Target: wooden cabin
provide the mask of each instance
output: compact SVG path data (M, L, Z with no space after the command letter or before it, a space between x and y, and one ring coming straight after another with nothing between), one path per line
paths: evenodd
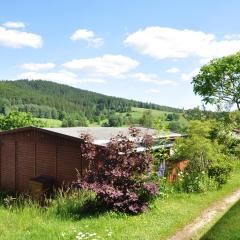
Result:
M28 191L29 187L29 182L31 178L42 175L46 175L54 178L56 185L60 185L63 183L70 183L76 179L77 171L78 171L82 177L89 163L84 161L81 155L80 147L82 143L81 134L87 133L93 136L95 145L102 147L108 142L110 138L115 136L120 132L127 136L128 132L128 128L89 128L85 127L67 128L47 128L25 127L8 131L0 132L0 188L22 192ZM156 135L156 131L152 129L148 130L141 128L139 129L143 131L148 131L148 134ZM173 134L168 136L171 140L180 135Z

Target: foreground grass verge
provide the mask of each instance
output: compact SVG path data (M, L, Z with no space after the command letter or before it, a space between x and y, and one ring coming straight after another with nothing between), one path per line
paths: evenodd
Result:
M204 240L212 240L216 239L221 240L232 240L239 239L240 229L240 223L239 225L240 219L240 202L238 202L235 204L214 224L208 232L203 235L201 239Z
M208 207L216 201L228 195L240 187L240 171L235 171L230 181L221 190L204 194L173 194L168 198L164 200L159 199L154 202L151 209L148 213L135 216L130 216L113 213L107 213L97 216L86 217L78 220L57 217L52 213L51 209L41 209L33 205L29 205L20 210L9 210L0 205L0 232L1 240L15 240L22 239L26 240L35 239L33 240L42 239L76 239L76 235L80 232L93 234L93 237L87 239L110 239L117 240L121 239L140 240L144 240L165 239L173 234L178 230L197 217L204 209ZM84 237L78 239L85 239Z

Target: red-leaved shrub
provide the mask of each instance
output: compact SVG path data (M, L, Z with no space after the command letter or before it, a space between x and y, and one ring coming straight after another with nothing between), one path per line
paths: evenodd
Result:
M94 162L99 154L97 154L96 148L90 136L86 135L82 136L85 143L81 148L82 154L85 159L90 162L90 166L83 179L79 179L77 183L78 187L89 190L93 190L97 194L97 199L102 206L112 210L130 213L134 214L146 211L150 200L157 195L158 190L157 186L153 183L148 182L148 177L151 171L152 156L151 156L150 151L152 144L152 137L148 135L142 135L138 129L130 128L129 131L131 135L131 139L120 134L110 140L110 141L101 151L101 159L102 163L97 169L93 170Z

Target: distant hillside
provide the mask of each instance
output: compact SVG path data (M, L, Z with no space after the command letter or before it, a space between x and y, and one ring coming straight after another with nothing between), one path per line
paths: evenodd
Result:
M174 112L178 113L183 111L180 109L149 103L108 96L101 94L75 88L65 85L59 84L52 82L39 80L35 81L21 80L16 81L0 81L0 113L5 114L9 111L23 111L32 112L36 117L58 119L62 120L69 115L77 117L75 118L84 117L89 120L93 119L97 116L106 115L111 111L118 112L130 112L132 107L151 109L155 109L167 112Z

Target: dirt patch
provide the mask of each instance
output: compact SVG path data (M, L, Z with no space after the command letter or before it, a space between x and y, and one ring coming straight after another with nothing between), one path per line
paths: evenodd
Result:
M192 239L196 233L206 225L212 221L217 214L226 212L230 207L240 199L240 189L233 193L229 196L219 201L215 204L209 208L205 210L204 211L201 215L201 216L196 219L191 223L185 226L182 230L178 231L175 235L168 239L171 240L185 240Z

